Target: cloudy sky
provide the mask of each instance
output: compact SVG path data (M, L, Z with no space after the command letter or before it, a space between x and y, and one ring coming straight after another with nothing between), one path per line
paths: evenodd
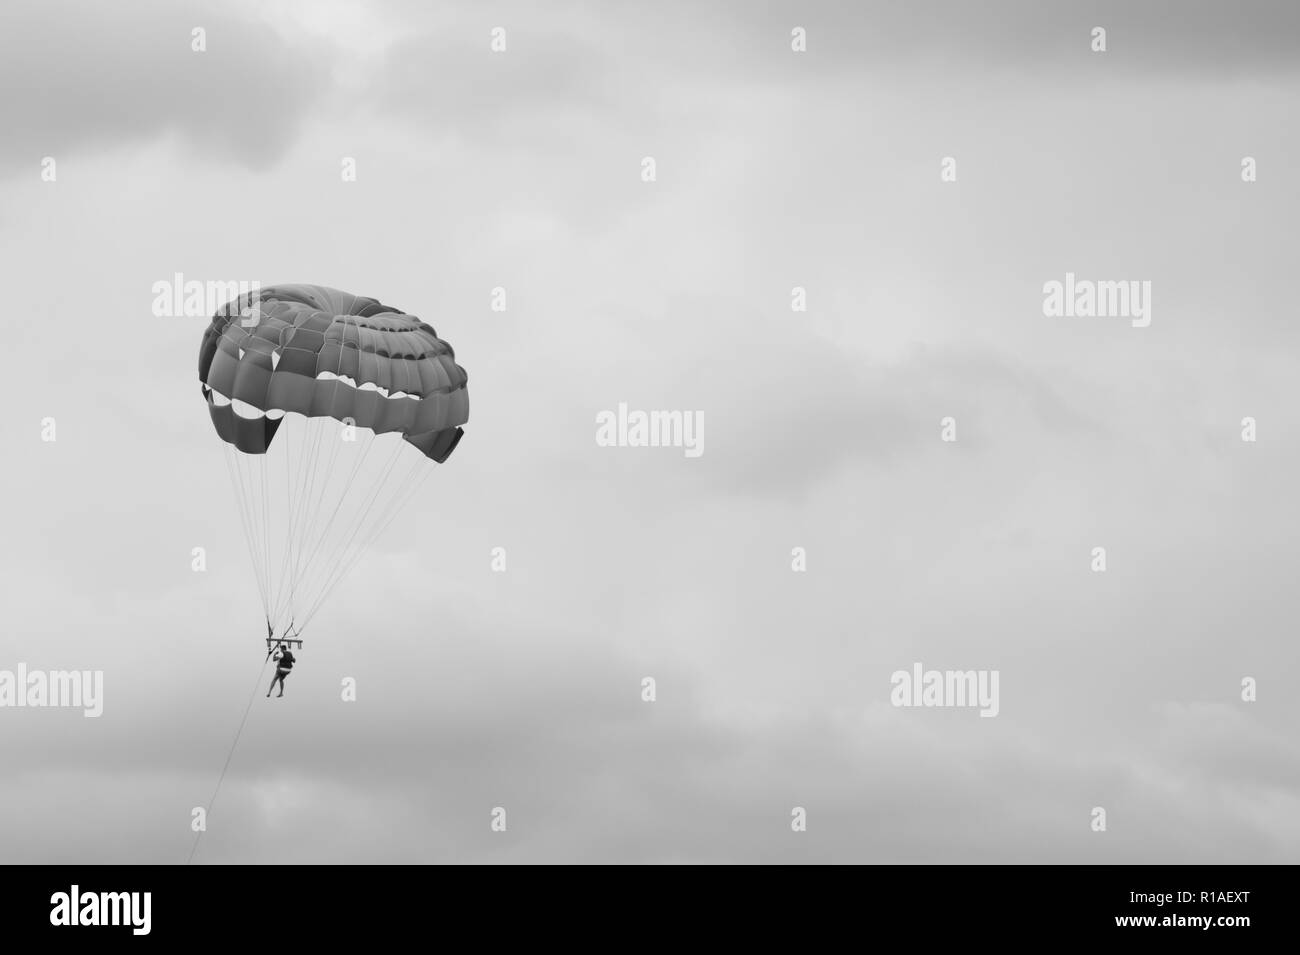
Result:
M262 613L224 461L195 377L204 317L155 317L152 284L172 278L317 283L376 297L431 322L470 374L467 437L316 618L284 700L256 698L195 857L196 862L1300 862L1295 476L1300 468L1300 335L1293 312L1300 18L1290 3L664 3L252 0L222 4L7 1L0 62L0 261L6 274L1 667L103 670L104 716L63 709L0 709L0 857L9 862L184 862L192 849L191 808L208 804L264 658ZM913 667L1000 671L1000 714L890 706L890 674ZM706 452L596 446L595 415L618 406L702 412ZM1087 279L1151 281L1151 320L1044 317L1043 285L1070 272ZM807 289L807 312L791 311L791 288ZM807 832L791 832L793 807L807 809Z

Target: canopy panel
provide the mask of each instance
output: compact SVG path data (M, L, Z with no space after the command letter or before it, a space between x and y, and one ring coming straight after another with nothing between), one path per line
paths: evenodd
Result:
M281 423L275 418L240 416L233 401L261 412L282 412L347 421L378 434L397 432L433 461L444 462L461 438L468 415L467 374L455 361L454 351L427 323L371 299L315 285L278 285L240 296L217 312L204 335L199 358L199 377L215 428L222 439L248 454L266 453Z

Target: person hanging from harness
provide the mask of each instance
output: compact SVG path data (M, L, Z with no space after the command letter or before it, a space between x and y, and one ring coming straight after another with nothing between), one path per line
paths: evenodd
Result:
M284 696L284 679L289 675L296 660L289 647L284 645L283 638L275 644L273 659L277 662L277 669L267 693L268 699L277 682L281 685L277 698ZM289 640L290 644L295 641Z

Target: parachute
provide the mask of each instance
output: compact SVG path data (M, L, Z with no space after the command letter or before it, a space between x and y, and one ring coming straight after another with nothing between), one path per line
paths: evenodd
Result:
M277 631L297 637L372 543L399 517L435 466L446 461L460 441L468 415L467 376L449 345L421 320L369 298L315 285L278 285L243 294L217 311L203 336L199 359L201 390L218 436L224 443L231 480L270 635Z

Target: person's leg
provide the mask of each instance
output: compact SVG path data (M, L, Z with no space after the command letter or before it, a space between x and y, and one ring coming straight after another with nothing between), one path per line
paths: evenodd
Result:
M278 678L278 672L273 678L266 695L269 698Z
M284 680L289 671L279 671L278 676L280 683L280 691L277 697L282 697L284 694Z

